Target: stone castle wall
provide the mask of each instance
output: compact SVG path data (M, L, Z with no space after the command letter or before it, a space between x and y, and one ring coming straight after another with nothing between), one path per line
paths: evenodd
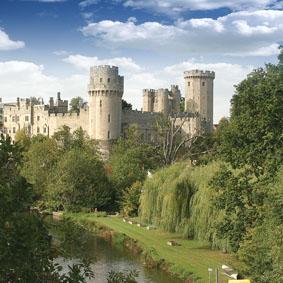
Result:
M75 113L68 113L64 114L60 113L56 114L50 114L48 118L49 131L49 135L52 136L59 129L66 125L67 126L71 129L71 133L77 129L82 128L87 134L89 130L89 112L87 108L87 110L81 109L80 113L79 114Z
M68 101L62 100L58 92L56 102L51 98L48 105L44 105L41 100L35 102L28 99L18 99L16 103L3 104L4 128L4 133L11 136L13 141L18 130L25 129L28 134L33 135L42 134L47 136L51 136L63 126L67 126L73 131L81 127L87 133L90 138L94 139L106 144L124 135L131 124L136 124L141 132L145 141L149 142L154 140L155 134L155 124L156 118L162 114L166 117L173 115L177 115L176 125L181 124L184 119L186 120L182 128L184 133L193 135L198 134L201 128L204 119L208 126L208 131L212 130L213 120L213 81L215 76L214 72L194 70L189 72L184 72L185 84L185 110L191 114L179 113L180 109L180 102L181 94L178 86L172 85L171 90L165 89L161 89L155 90L151 89L143 91L143 111L131 110L122 110L122 99L124 88L124 77L119 75L118 67L112 66L97 66L90 69L90 79L88 87L89 101L88 106L81 109L79 114L68 112Z
M144 112L136 110L123 110L122 115L122 132L124 136L131 124L132 125L137 125L139 130L141 133L143 138L145 142L150 142L154 140L155 132L155 122L157 118L159 115L158 113L148 112Z

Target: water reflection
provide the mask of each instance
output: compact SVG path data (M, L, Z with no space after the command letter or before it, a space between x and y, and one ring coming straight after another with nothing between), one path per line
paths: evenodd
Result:
M148 269L143 266L141 260L122 247L113 246L110 242L100 237L98 237L71 223L59 221L60 222L48 220L49 223L50 231L53 237L53 245L59 253L56 262L63 266L65 272L67 270L69 265L76 264L84 260L90 261L90 266L94 273L96 278L86 281L88 282L107 283L107 278L110 271L136 270L139 275L136 282L155 283L180 283L181 281L175 278L170 277L168 274L160 270L154 269Z

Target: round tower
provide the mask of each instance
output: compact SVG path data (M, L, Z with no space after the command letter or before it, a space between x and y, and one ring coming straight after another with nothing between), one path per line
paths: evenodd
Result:
M91 67L90 72L90 82L88 87L89 99L89 132L91 138L102 141L106 141L119 138L121 131L122 100L124 88L124 77L119 75L117 66L106 66L99 66Z
M151 89L144 89L143 92L143 111L146 112L154 112L154 102L155 90Z
M179 113L180 111L181 92L180 91L178 85L171 85L171 91L173 100L172 107L172 112Z
M158 89L156 92L155 96L154 107L154 112L158 112L162 113L166 116L170 115L169 114L169 93L168 89Z
M199 113L201 120L205 121L206 126L206 130L210 132L213 130L213 82L216 74L212 71L193 70L184 72L185 86L185 111L188 112Z

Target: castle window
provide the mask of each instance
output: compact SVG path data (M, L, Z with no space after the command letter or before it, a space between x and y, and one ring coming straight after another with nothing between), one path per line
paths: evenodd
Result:
M190 86L190 82L188 82L188 86Z
M15 116L12 116L12 122L15 122Z
M102 78L100 78L100 82L102 82Z
M37 116L37 121L40 121L40 116Z
M110 131L108 131L108 139L110 139Z
M100 100L100 107L102 107L102 100Z
M29 120L29 116L25 116L25 121L28 122Z
M44 127L43 130L44 133L46 133L46 127Z
M108 114L108 123L110 123L111 119L110 114Z
M13 127L13 133L16 133L16 129L17 128Z
M205 82L202 82L202 86L205 86Z
M40 129L41 128L37 127L37 133L40 133Z
M110 78L108 78L108 84L110 82Z
M4 121L7 122L7 117L4 117Z

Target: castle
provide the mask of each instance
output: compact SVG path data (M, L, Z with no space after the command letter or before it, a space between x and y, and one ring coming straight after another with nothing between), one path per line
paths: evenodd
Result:
M100 142L106 144L124 135L131 124L136 124L141 132L143 138L147 143L154 139L156 117L161 113L168 117L175 115L179 122L186 119L183 125L183 131L188 134L194 135L200 131L201 124L205 123L205 131L212 131L213 127L213 81L215 76L214 72L196 70L184 72L185 88L185 104L183 113L180 111L181 93L177 85L172 85L171 90L165 89L157 89L159 90L147 89L143 90L143 107L142 111L122 108L122 98L124 90L124 77L119 75L118 67L114 66L96 66L90 68L90 79L88 87L89 101L81 106L80 111L76 113L68 111L68 101L62 100L59 92L56 101L51 97L48 105L44 104L43 100L34 98L24 99L18 98L16 102L10 103L2 103L0 100L0 127L5 135L9 135L14 142L17 131L24 129L31 136L39 134L51 136L63 126L66 125L73 131L81 127L87 133L89 137Z

